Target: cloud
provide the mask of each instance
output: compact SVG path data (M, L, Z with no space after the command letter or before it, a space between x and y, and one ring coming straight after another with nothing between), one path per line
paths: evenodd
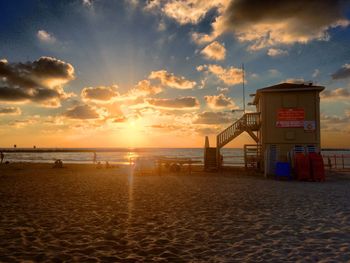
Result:
M37 38L42 42L47 43L54 43L56 42L56 38L55 37L52 33L48 33L47 31L43 30L38 30L37 34Z
M280 49L279 49L272 48L268 49L267 55L272 57L283 56L288 55L288 51Z
M213 109L231 108L235 108L236 106L232 98L227 97L223 94L218 94L220 95L206 96L204 97L209 107Z
M281 74L279 70L275 69L269 69L268 71L269 75L272 75L270 76L275 77Z
M174 20L178 23L182 25L189 24L196 24L203 19L208 12L214 8L221 8L223 2L226 2L222 0L213 0L209 1L203 0L185 0L180 1L176 0L165 1L157 0L152 0L154 1L149 1L145 8L147 10L159 10L168 17Z
M148 103L153 106L166 109L178 109L183 110L197 108L199 107L199 101L194 97L180 97L182 98L168 99L164 99L152 98L147 100Z
M178 89L192 89L196 84L196 82L187 80L182 76L176 76L172 73L169 73L165 70L161 70L157 71L152 71L149 76L149 79L156 79L160 81L160 82L163 86Z
M320 70L319 69L315 69L312 75L313 78L317 78L320 74Z
M329 90L327 89L320 93L320 96L322 100L334 100L345 99L349 99L350 97L350 93L349 89L343 88L338 88L334 90Z
M243 80L242 75L242 71L240 68L236 68L232 67L224 68L218 65L212 64L210 65L201 65L197 67L197 71L201 71L206 73L209 74L213 74L216 78L220 80L227 85L236 85L242 83Z
M225 124L233 122L232 114L231 116L230 114L223 112L204 112L199 114L198 114L196 118L193 122L195 124L206 124L211 125L215 124L216 125Z
M68 118L75 119L80 119L84 120L93 119L100 119L102 114L95 108L86 104L84 105L79 105L75 106L72 108L67 110L63 115L64 116Z
M350 64L346 64L341 67L341 68L331 75L333 80L342 79L349 78L350 76Z
M154 124L150 126L151 128L155 129L159 129L168 131L172 131L181 129L185 128L181 125L171 124Z
M305 82L306 81L302 78L288 78L290 79L286 79L286 80L282 82L284 83L299 84L304 84Z
M29 119L18 120L14 120L8 123L8 125L14 128L22 128L27 126L30 125L37 123L38 119L35 115L33 118Z
M148 80L142 80L137 83L137 84L129 93L130 96L143 97L151 95L155 95L160 93L164 90L163 89L161 86L157 85L152 85L150 81Z
M60 106L60 101L72 96L72 94L65 93L62 86L74 78L74 67L69 63L50 57L42 57L32 62L20 63L9 63L5 60L0 60L0 78L2 78L2 83L0 83L0 100L10 102L35 102L45 106L56 107Z
M91 0L82 0L82 4L87 7L89 7L89 8L93 6L93 1Z
M21 113L21 109L17 107L0 107L0 115L20 115Z
M85 100L90 100L96 102L110 102L114 100L112 99L119 97L120 95L118 91L117 92L118 86L116 85L111 85L113 86L108 86L90 87L86 87L82 90L81 95L84 101Z
M328 30L337 27L345 27L349 25L349 21L346 17L345 13L347 1L339 0L310 0L306 1L302 0L291 0L279 1L269 0L265 1L255 0L241 0L227 1L221 0L223 8L218 9L218 15L212 24L212 31L210 34L198 33L194 33L192 37L195 42L201 44L212 41L225 32L232 32L239 41L250 43L249 50L257 50L282 44L307 43L313 40L329 40ZM192 1L188 0L184 2L190 3Z
M214 41L203 49L201 52L201 53L205 58L213 60L224 60L226 56L226 50L224 46L223 45L216 41Z
M221 128L219 127L195 127L195 131L199 134L203 136L205 136L215 134L215 135L219 133L220 131L221 133Z

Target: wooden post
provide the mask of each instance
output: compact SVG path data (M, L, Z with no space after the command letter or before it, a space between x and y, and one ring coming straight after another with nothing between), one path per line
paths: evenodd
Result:
M336 170L337 168L337 161L336 154L334 154L335 166L334 164L335 168Z
M342 153L342 168L344 169L345 168L344 161L344 155Z

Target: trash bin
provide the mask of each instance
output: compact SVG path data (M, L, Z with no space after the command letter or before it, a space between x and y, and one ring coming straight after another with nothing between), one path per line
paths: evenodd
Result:
M281 177L285 177L291 180L292 179L291 174L291 167L289 162L277 162L276 164L275 171L275 175L278 180Z

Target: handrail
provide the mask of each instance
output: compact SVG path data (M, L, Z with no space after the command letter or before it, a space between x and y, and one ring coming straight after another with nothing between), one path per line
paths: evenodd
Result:
M259 111L254 113L246 113L239 119L234 123L217 135L217 149L221 148L225 145L243 132L248 128L254 128L259 125L260 125L260 115Z

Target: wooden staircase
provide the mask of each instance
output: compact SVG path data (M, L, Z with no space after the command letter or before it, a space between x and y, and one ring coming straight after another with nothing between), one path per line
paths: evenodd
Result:
M258 143L259 139L258 138L254 133L254 131L258 131L260 127L260 113L246 113L238 120L219 134L217 136L217 149L219 150L242 133L246 132Z
M215 166L215 170L216 169L220 168L221 164L221 160L220 149L244 132L246 132L255 140L258 146L259 140L258 136L254 132L258 131L260 127L260 113L245 113L242 117L219 134L217 136L217 148L209 148L205 149L205 170L212 170ZM206 150L209 149L216 149L216 160L214 163L212 156L213 150ZM211 153L207 155L207 151L210 151Z

